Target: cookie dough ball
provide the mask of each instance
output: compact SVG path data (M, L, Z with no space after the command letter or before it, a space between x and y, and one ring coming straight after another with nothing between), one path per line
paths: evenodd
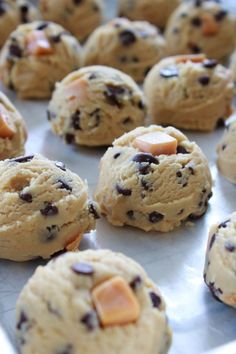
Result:
M96 205L89 201L87 184L81 180L79 176L66 169L65 165L60 162L51 161L39 155L35 156L31 155L3 161L0 162L0 196L1 206L5 213L0 213L0 258L8 259L18 261L23 261L33 259L39 257L48 258L53 254L61 250L73 250L77 248L84 233L94 228L95 223L95 219L98 215L96 209Z
M126 17L132 20L145 20L162 29L166 26L167 21L171 14L176 8L180 4L181 0L120 0L119 8L120 16Z
M207 160L200 149L194 142L190 142L181 132L171 127L164 128L160 126L152 125L148 128L140 127L114 141L113 146L109 148L101 160L99 181L95 194L95 198L100 205L102 213L106 216L109 222L116 226L131 225L147 231L153 230L167 232L177 227L186 219L194 220L202 216L206 211L211 192L212 182Z
M225 303L226 304L236 308L236 285L235 281L236 265L236 212L235 212L221 223L212 226L209 235L205 264L204 279L212 294L215 298Z
M166 354L170 345L171 335L165 312L165 303L158 289L149 278L141 266L126 256L106 250L89 250L84 252L68 253L61 256L50 262L44 267L40 266L25 286L17 302L17 335L22 354L68 353L72 354L129 354L133 353L138 354Z
M146 22L132 22L127 19L119 18L111 21L95 30L91 35L85 45L84 50L84 65L105 65L113 67L125 72L134 78L137 82L142 82L147 73L155 63L159 61L165 55L166 45L164 38L155 27Z
M215 1L211 1L191 0L193 1L185 2L179 6L171 16L167 25L166 33L166 37L169 55L199 53L203 52L210 57L218 60L225 59L234 49L236 42L234 33L236 32L236 21L233 15L221 7L223 6Z
M7 87L14 89L21 98L35 98L39 99L51 97L50 96L56 82L60 80L66 75L80 66L80 46L75 38L65 31L64 28L56 24L48 22L41 22L37 21L32 23L19 26L10 36L4 46L0 56L0 71L3 82Z
M37 20L39 16L38 12L34 6L32 5L30 1L24 0L1 0L0 5L0 47L2 47L5 41L12 31L14 31L17 26L22 23L33 22L31 21Z
M234 120L231 124L227 125L227 127L222 139L217 148L218 158L217 162L219 170L223 175L226 178L230 181L234 183L236 183L236 120Z
M80 40L84 40L93 30L101 24L102 20L102 10L103 4L102 0L39 0L40 8L42 15L44 19L58 23L64 27L72 33L76 37Z
M232 70L233 76L234 81L236 82L236 49L231 57L230 64L230 69Z
M22 155L25 151L24 147L27 137L27 133L25 123L22 117L6 96L0 91L0 160L2 160L13 157Z
M131 78L118 70L103 66L92 66L83 68L68 75L62 82L58 84L49 105L48 116L54 133L62 136L65 142L82 145L93 146L110 145L114 139L120 136L124 133L144 124L146 109L143 93Z
M234 93L234 85L231 71L219 64L214 60L207 59L204 55L184 55L171 57L164 59L154 67L148 75L145 81L144 88L148 103L149 109L153 122L165 125L169 124L179 128L203 131L210 131L232 114L232 108L231 104Z

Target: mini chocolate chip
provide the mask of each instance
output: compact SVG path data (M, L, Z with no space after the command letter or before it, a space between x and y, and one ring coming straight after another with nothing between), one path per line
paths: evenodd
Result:
M177 77L179 76L179 72L177 68L173 66L171 67L172 66L166 68L162 68L160 71L160 76L164 78L170 78Z
M126 125L129 124L133 123L133 120L129 117L126 118L121 122Z
M190 221L195 221L199 219L203 216L203 214L199 215L197 214L193 214L193 213L189 215L188 218Z
M78 109L71 117L72 125L75 130L81 130L80 121L80 112Z
M59 228L57 225L53 225L46 227L46 231L47 230L45 234L43 235L43 239L45 242L52 241L58 236Z
M188 184L189 183L185 182L182 184L182 187L186 187Z
M172 33L176 34L179 33L179 28L173 28Z
M236 251L236 244L229 241L226 241L225 244L225 248L227 251L232 253Z
M135 56L132 57L132 62L138 63L139 62L139 58Z
M210 251L216 239L216 234L213 234L210 241L209 245L209 249Z
M218 22L222 21L227 15L229 13L225 10L220 10L216 15L215 13L215 17L214 15L216 21Z
M132 220L133 218L134 220L134 211L132 210L130 210L126 212L126 214L128 217L128 218Z
M158 165L159 164L159 160L151 154L147 153L139 153L135 155L132 159L132 161L139 163L143 163L154 164Z
M143 101L140 100L138 103L138 108L142 110L146 107L145 106L143 102Z
M20 163L26 163L30 161L34 158L34 155L27 155L29 156L24 156L12 159L10 160L12 161Z
M1 2L0 3L0 16L4 15L6 12L5 4Z
M219 224L218 229L222 228L226 228L228 223L232 220L229 219Z
M62 171L66 171L66 167L64 163L57 161L59 162L55 162L55 166L62 170Z
M201 53L202 50L201 49L198 45L191 43L189 43L188 46L191 51L196 54Z
M26 202L28 203L32 203L32 195L29 193L20 192L19 196L20 198L21 199Z
M208 200L212 198L213 194L213 192L210 192L207 197L208 199Z
M223 292L220 288L216 288L215 285L215 283L213 282L209 282L211 283L207 284L214 298L219 301L222 302L219 298L218 296L221 294L223 294Z
M144 189L144 190L149 191L153 191L153 187L152 189L150 183L148 183L143 177L141 180L141 184Z
M183 214L184 210L185 209L181 209L178 213L177 215L179 215Z
M28 322L28 318L25 313L26 312L22 311L20 313L20 317L18 321L16 326L18 330L21 330L23 325Z
M97 75L95 73L91 73L88 78L88 80L93 80L97 78Z
M125 93L125 89L123 87L111 85L107 85L107 89L105 93L104 91L104 94L109 103L109 104L117 106L119 108L123 107L122 106L122 104L120 101L120 96L121 96Z
M59 212L57 207L49 202L45 202L45 207L42 209L40 209L41 214L44 216L54 216L58 214L58 212Z
M119 61L122 63L126 63L127 61L127 56L123 55L119 57Z
M81 4L83 0L73 0L74 4L79 5Z
M222 150L226 150L224 149L228 146L225 144L222 145Z
M75 138L74 134L68 133L65 134L65 139L66 143L71 144L75 142Z
M202 25L202 21L201 18L197 17L194 17L193 19L192 17L191 24L196 27L200 27Z
M124 196L130 196L132 194L132 190L131 189L127 189L123 188L118 184L116 184L116 189L119 195L120 194Z
M189 152L185 149L186 148L180 145L178 146L177 147L177 154L181 154L179 153L184 154L189 154Z
M217 121L217 126L218 128L225 127L225 119L223 118L219 118Z
M139 275L135 277L129 284L131 288L135 291L142 285L142 279Z
M177 171L176 174L177 177L182 177L182 172L181 171Z
M149 221L152 223L156 223L162 221L164 217L164 215L163 215L158 212L155 211L149 214Z
M89 204L89 213L93 215L94 217L94 219L99 219L100 217L97 211L92 202Z
M123 30L123 31L119 33L119 37L121 42L124 46L128 46L131 45L136 42L136 37L134 33L132 31L128 30Z
M211 79L207 76L201 76L203 77L199 77L198 82L199 80L199 83L203 86L207 86L209 84L210 80Z
M14 43L10 45L9 48L9 54L13 57L21 58L22 56L22 49L16 44Z
M121 155L121 153L118 153L114 154L113 158L116 159Z
M71 269L74 273L85 276L90 276L94 274L94 268L90 264L79 262L81 263L76 263L72 264Z
M149 292L151 293L149 294L152 302L153 307L158 308L159 308L162 301L160 296L153 292Z
M191 175L195 175L195 172L193 167L191 166L187 166L188 169L191 174Z
M201 7L202 3L204 0L195 0L195 6L197 7Z
M49 23L47 22L42 22L37 28L37 30L43 30L48 27Z
M188 17L187 13L181 13L180 16L181 18L185 18Z
M72 191L72 187L66 182L62 179L61 178L57 180L57 183L59 183L59 188L61 189L65 189L69 191Z
M29 9L26 3L25 5L21 5L20 7L21 17L21 22L23 23L27 23L28 21L28 13Z
M203 66L206 68L210 68L208 69L215 68L217 66L218 62L217 60L213 59L205 59L203 62Z
M89 331L91 331L98 327L99 323L97 315L95 311L92 311L87 313L80 319L81 323L85 325Z

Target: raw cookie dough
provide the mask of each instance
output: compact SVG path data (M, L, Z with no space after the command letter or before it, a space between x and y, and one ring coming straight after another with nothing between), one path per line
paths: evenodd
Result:
M18 340L22 354L102 354L166 354L171 343L171 332L167 322L165 311L165 303L158 289L149 278L141 266L126 256L106 250L89 250L81 252L71 253L60 256L43 267L38 267L35 273L25 286L18 300L16 314L17 320L16 324ZM105 297L107 304L102 302L101 296L99 301L94 289L102 291L101 286L106 287ZM127 316L131 318L134 303L138 313L135 320L131 322ZM106 319L106 324L101 324L104 312L110 315ZM120 286L113 287L114 281ZM125 316L127 322L123 323Z
M42 15L44 19L58 23L64 27L72 33L76 37L81 41L85 39L93 30L101 24L102 20L102 10L103 4L102 0L40 0L40 8Z
M204 278L207 285L215 298L235 308L236 308L236 283L235 279L236 269L236 211L225 220L219 224L213 225L210 230L206 255Z
M124 133L144 124L146 109L143 93L134 81L127 75L115 69L103 66L93 66L83 68L68 75L61 83L57 84L51 101L49 105L48 116L54 133L62 136L66 143L73 143L81 145L93 146L110 145L114 139L120 136Z
M6 96L0 91L0 160L2 160L13 157L23 155L25 151L24 147L27 137L27 132L25 122L20 114Z
M179 128L203 131L210 131L223 122L232 112L232 108L231 104L234 93L234 85L231 71L219 64L214 60L207 59L204 55L185 55L166 58L159 62L151 71L148 75L145 81L144 88L152 121L156 123L165 125L169 124Z
M207 211L208 199L212 196L211 189L212 185L211 176L207 160L198 146L179 131L171 127L164 128L160 126L152 125L148 128L142 127L138 128L114 141L113 146L109 148L101 160L99 181L95 193L95 199L100 205L102 213L106 216L109 222L116 226L131 225L147 231L153 230L167 232L177 227L186 219L194 220L202 216ZM177 154L155 156L149 153L144 153L134 146L135 138L150 132L163 132L177 139Z
M59 162L51 161L39 155L35 156L31 155L3 161L0 162L0 198L3 212L0 212L0 258L8 259L18 261L25 261L39 257L48 258L53 254L61 250L72 250L77 249L83 233L94 228L95 224L95 219L98 215L95 204L88 200L88 188L86 183L77 175L68 170L63 163Z
M234 183L236 183L236 121L235 119L232 123L228 124L225 132L222 139L217 148L218 158L217 162L219 170L223 175L223 176L229 180Z
M105 65L113 67L125 72L134 78L138 82L142 82L147 73L155 63L159 61L165 55L166 45L164 37L160 34L156 28L147 22L132 22L124 18L117 18L98 28L92 33L85 45L84 50L84 65Z
M39 18L38 12L31 2L26 0L1 0L0 3L0 47L2 47L5 41L9 35L19 24L33 21Z
M21 98L49 98L56 82L60 80L66 75L80 66L80 46L76 39L63 29L65 28L53 23L36 21L32 23L19 26L10 36L4 46L0 56L0 72L3 82L6 86L15 90Z
M230 69L232 70L233 76L234 81L236 82L236 50L235 50L232 55L230 61Z
M176 8L180 4L181 0L119 0L119 8L120 16L129 18L131 20L145 20L162 29L166 26L167 21L171 14Z
M236 44L236 39L235 35L236 29L236 21L234 16L222 7L223 6L215 1L211 1L191 0L193 1L185 2L176 9L171 16L168 22L166 32L166 38L169 55L181 54L200 53L202 52L211 58L222 60L226 57L233 51Z

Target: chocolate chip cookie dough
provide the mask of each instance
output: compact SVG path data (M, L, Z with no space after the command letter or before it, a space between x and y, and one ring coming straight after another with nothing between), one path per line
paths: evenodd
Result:
M181 0L119 0L119 13L121 17L126 17L132 20L142 20L147 21L158 27L162 29L166 26L167 21L171 14L176 8L180 4Z
M44 19L55 22L61 25L71 32L77 38L82 41L97 27L101 24L103 15L102 17L103 0L40 0L39 3L41 12Z
M69 250L77 249L81 239L84 233L94 228L95 224L95 219L99 216L96 207L96 203L93 204L88 198L88 189L87 184L80 179L80 177L68 170L63 163L51 161L39 155L35 156L31 155L3 161L0 162L0 193L2 206L0 214L0 258L8 259L18 261L25 261L39 257L48 258L53 254L64 249Z
M53 132L63 138L65 142L81 145L94 146L110 145L114 139L120 136L124 133L144 124L146 109L144 97L142 92L135 82L127 75L115 69L103 66L92 66L83 68L68 75L62 82L57 85L48 109L48 117L51 123Z
M81 50L80 46L75 38L65 31L63 27L53 23L36 21L32 23L19 26L10 36L4 46L0 56L0 72L3 82L6 86L15 90L20 97L25 98L35 98L39 99L51 97L50 96L56 82L60 80L71 71L77 69L80 65Z
M23 155L25 150L24 147L27 137L27 132L25 122L20 114L6 96L0 91L0 160L2 160L13 157Z
M106 250L90 250L82 252L68 253L56 258L43 267L39 267L24 288L18 300L16 314L17 320L16 325L18 341L22 354L49 354L53 353L82 354L166 354L171 341L171 332L167 322L165 311L165 303L158 289L149 278L141 266L126 256Z
M204 53L211 58L222 60L224 59L233 51L236 44L236 38L234 34L236 31L236 21L234 16L222 7L222 5L216 1L190 0L192 1L185 2L177 8L171 16L168 23L166 31L166 37L169 55L199 53Z
M217 125L228 118L232 112L232 106L231 104L234 93L234 84L231 71L216 62L216 60L208 59L203 55L188 55L169 57L162 60L152 69L145 80L144 89L147 98L150 114L154 123L166 125L172 125L176 127L190 130L209 131L213 130Z
M206 255L204 279L213 296L217 299L232 307L236 308L236 284L235 280L236 266L236 211L219 224L213 225L210 230Z
M147 73L155 63L159 61L165 55L166 45L164 37L160 34L156 28L147 22L132 22L124 18L117 18L102 26L101 26L92 33L85 45L84 50L84 65L107 65L118 69L130 75L138 82L142 82Z
M113 146L109 148L101 160L99 181L95 193L95 199L99 203L102 212L107 218L109 222L116 226L131 225L147 231L153 230L167 232L177 227L187 219L194 220L202 216L207 210L208 201L212 194L211 192L212 182L207 160L198 146L179 131L171 127L164 128L160 126L151 125L149 128L139 127L114 141Z
M232 55L230 61L230 69L232 70L233 76L234 81L236 82L236 50L235 50Z
M26 0L1 0L0 5L0 47L2 47L5 41L9 35L19 24L24 23L31 22L38 19L39 15L37 9L33 6L31 2Z

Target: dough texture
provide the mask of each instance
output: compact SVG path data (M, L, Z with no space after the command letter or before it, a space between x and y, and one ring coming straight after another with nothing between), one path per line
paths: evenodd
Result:
M18 261L25 261L39 257L48 258L53 254L63 249L72 250L77 248L84 232L94 229L95 223L95 217L97 216L96 205L89 201L87 184L80 179L80 177L68 170L62 163L51 161L39 155L34 156L27 156L4 161L0 161L0 192L2 207L0 213L0 258L8 259Z
M6 110L9 121L14 130L14 133L12 137L3 137L2 135L1 126L0 129L0 160L2 160L18 156L23 155L25 151L24 147L27 137L27 132L25 122L20 114L6 96L0 91L0 113L3 107L4 111Z
M187 219L195 220L206 212L208 201L212 194L211 192L212 182L207 160L198 146L179 131L171 127L164 128L160 126L151 125L147 128L140 127L114 141L113 146L109 148L101 160L99 181L95 193L95 199L99 203L102 212L107 218L109 222L116 226L131 225L147 231L153 230L167 232L177 227ZM154 156L150 154L140 152L134 145L134 139L138 136L148 133L162 131L178 140L177 154Z
M61 25L71 32L71 33L81 41L87 38L90 33L97 27L101 24L103 15L102 17L103 0L41 0L39 2L42 15L44 19L55 22Z
M236 29L236 20L233 14L230 13L222 7L223 6L215 1L205 1L193 0L188 2L185 2L176 9L171 16L168 22L165 34L166 38L169 55L199 53L205 53L208 57L220 60L224 59L234 50L236 43L236 39L235 35Z
M235 50L232 55L231 57L230 64L230 69L232 70L233 76L234 81L236 81L236 50Z
M171 339L171 334L165 313L165 303L159 291L140 265L124 255L105 250L89 250L84 252L68 253L60 256L43 267L38 267L35 273L25 286L18 300L17 307L17 335L20 345L22 354L53 354L57 353L80 354L134 354L167 354ZM99 322L98 315L91 294L94 287L110 278L121 276L130 288L140 307L140 315L136 322L124 325L116 325L108 327L102 327ZM90 270L90 274L77 273L72 270L81 266Z
M80 65L81 50L80 46L75 38L65 31L63 27L53 23L36 21L32 23L19 26L10 36L4 46L0 56L0 71L3 82L7 87L14 89L21 98L34 98L39 99L51 97L50 96L56 82L60 80L71 71L77 69ZM38 35L41 31L50 45L51 52L37 55L31 54L26 44L27 37L36 32Z
M124 133L144 124L146 109L143 93L131 77L115 69L103 66L92 66L83 68L68 75L61 83L57 84L51 101L49 105L48 116L54 133L62 136L66 143L73 143L81 145L94 146L110 145L114 139L120 136ZM77 82L75 89L71 90L70 86Z
M204 278L207 285L215 298L235 308L236 308L236 284L235 280L236 266L236 211L225 220L219 224L213 225L210 230L206 255Z
M121 17L126 17L132 20L140 20L147 21L158 27L162 29L166 26L167 21L171 14L176 8L180 4L181 0L119 0L119 12Z
M166 46L164 37L160 34L156 28L147 22L132 22L124 18L117 18L98 28L92 33L85 45L84 50L84 65L107 65L118 69L133 77L137 82L142 82L147 73L155 63L165 56Z
M234 85L231 71L219 64L214 60L210 60L201 55L197 56L185 55L166 58L159 62L151 71L145 80L144 89L147 98L149 110L153 122L164 125L169 124L179 128L203 131L211 131L220 123L229 117L232 112L232 100L234 93ZM203 59L198 62L198 57Z
M225 132L222 139L217 148L218 158L217 162L219 170L223 175L226 178L230 181L234 183L236 183L236 121L235 119L232 123L228 124Z

